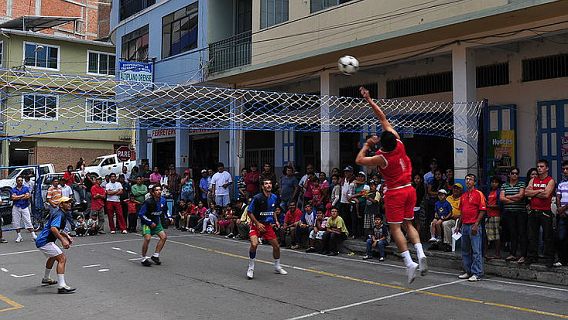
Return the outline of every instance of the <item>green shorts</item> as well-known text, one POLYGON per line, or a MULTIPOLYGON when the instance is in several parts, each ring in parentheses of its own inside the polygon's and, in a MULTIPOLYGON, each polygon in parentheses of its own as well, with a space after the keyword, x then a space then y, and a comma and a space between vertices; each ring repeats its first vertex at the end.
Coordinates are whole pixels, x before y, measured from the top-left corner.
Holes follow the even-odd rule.
POLYGON ((155 235, 163 231, 164 230, 161 224, 162 223, 158 223, 154 229, 152 229, 147 225, 144 224, 142 228, 142 234, 145 235, 155 235))

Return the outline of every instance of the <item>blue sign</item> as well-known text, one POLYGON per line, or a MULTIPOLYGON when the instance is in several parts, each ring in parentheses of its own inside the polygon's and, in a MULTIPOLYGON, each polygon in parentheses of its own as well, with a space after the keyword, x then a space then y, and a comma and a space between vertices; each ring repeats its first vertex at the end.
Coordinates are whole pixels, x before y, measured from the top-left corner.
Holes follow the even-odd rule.
POLYGON ((137 62, 123 61, 119 61, 119 76, 121 81, 133 82, 148 83, 153 83, 152 69, 153 67, 151 63, 137 62))

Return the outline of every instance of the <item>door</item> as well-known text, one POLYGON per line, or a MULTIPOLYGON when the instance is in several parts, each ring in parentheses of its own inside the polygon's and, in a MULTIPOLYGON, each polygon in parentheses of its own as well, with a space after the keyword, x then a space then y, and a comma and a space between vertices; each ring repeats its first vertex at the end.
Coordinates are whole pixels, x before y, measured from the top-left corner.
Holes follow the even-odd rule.
POLYGON ((511 167, 517 166, 516 123, 516 105, 491 105, 484 110, 483 127, 483 134, 482 136, 484 148, 482 148, 480 156, 483 161, 484 174, 482 177, 483 185, 488 185, 490 177, 495 175, 500 177, 502 181, 506 180, 511 167))
POLYGON ((568 160, 568 100, 557 100, 553 101, 542 101, 537 103, 538 115, 537 122, 538 120, 537 142, 539 159, 546 159, 549 163, 549 174, 556 180, 560 178, 562 161, 568 160))

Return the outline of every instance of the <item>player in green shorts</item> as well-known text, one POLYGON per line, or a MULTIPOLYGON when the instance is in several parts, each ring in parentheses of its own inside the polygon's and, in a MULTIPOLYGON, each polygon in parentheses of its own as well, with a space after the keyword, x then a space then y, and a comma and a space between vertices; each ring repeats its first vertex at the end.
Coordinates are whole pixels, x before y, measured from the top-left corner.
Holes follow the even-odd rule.
POLYGON ((164 246, 167 239, 167 236, 161 224, 161 216, 164 215, 168 218, 170 223, 172 223, 172 218, 169 212, 166 203, 166 199, 162 195, 162 190, 160 186, 156 185, 150 190, 151 197, 144 202, 139 211, 138 216, 140 217, 142 224, 142 232, 144 239, 142 249, 142 266, 152 266, 151 260, 157 265, 161 264, 160 257, 159 259, 160 253, 164 246), (151 238, 153 235, 157 235, 159 240, 156 246, 155 253, 150 257, 146 256, 151 238))

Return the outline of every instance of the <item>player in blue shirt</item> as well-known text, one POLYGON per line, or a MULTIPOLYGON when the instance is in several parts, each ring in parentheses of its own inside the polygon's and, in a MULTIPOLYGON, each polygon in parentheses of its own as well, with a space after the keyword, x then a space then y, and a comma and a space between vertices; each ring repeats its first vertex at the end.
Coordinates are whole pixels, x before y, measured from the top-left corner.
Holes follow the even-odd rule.
POLYGON ((173 221, 166 203, 166 199, 162 195, 162 189, 159 185, 155 185, 151 190, 151 197, 144 202, 139 211, 138 216, 140 217, 142 224, 142 232, 144 239, 142 249, 142 260, 141 262, 143 266, 151 266, 150 258, 157 266, 161 264, 159 257, 167 239, 167 236, 161 223, 162 214, 169 219, 170 225, 173 221), (150 257, 146 256, 151 238, 153 235, 157 235, 159 240, 156 246, 155 253, 150 257))
POLYGON ((47 285, 59 284, 58 293, 63 294, 73 293, 75 289, 68 286, 65 281, 64 277, 66 261, 66 257, 61 250, 54 242, 59 239, 64 249, 68 249, 73 242, 70 236, 63 231, 66 224, 65 213, 71 210, 73 200, 67 197, 62 197, 58 200, 58 208, 52 211, 48 221, 36 239, 36 247, 48 258, 45 267, 46 267, 44 276, 42 280, 42 284, 47 285), (58 279, 57 281, 50 279, 50 272, 56 260, 58 262, 56 271, 58 279))
POLYGON ((441 188, 438 192, 438 200, 435 204, 435 216, 432 222, 430 227, 431 231, 431 238, 428 242, 441 242, 442 224, 443 222, 452 216, 452 207, 450 203, 446 199, 447 195, 447 191, 441 188))
POLYGON ((288 273, 280 266, 280 247, 275 233, 272 226, 274 223, 279 229, 279 223, 275 213, 275 209, 279 204, 277 195, 272 194, 272 184, 271 179, 262 179, 262 192, 254 196, 248 208, 248 215, 251 221, 249 234, 250 238, 249 259, 249 264, 247 272, 247 278, 252 279, 254 275, 255 260, 257 248, 259 243, 259 237, 261 237, 272 245, 275 271, 276 273, 284 275, 288 273))

